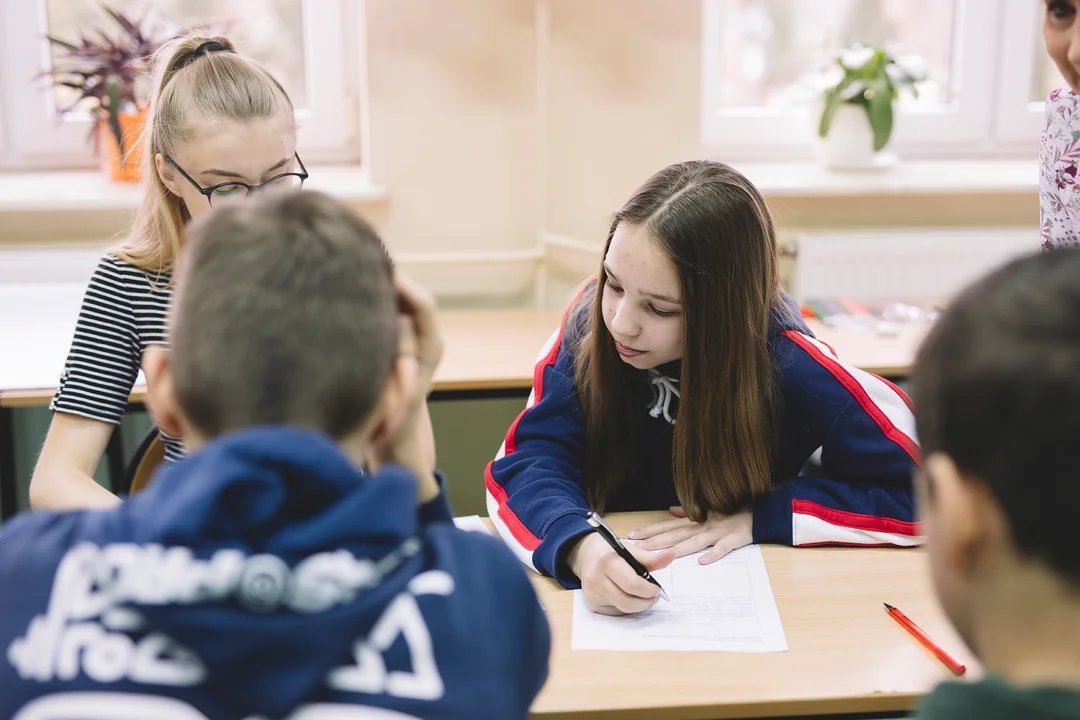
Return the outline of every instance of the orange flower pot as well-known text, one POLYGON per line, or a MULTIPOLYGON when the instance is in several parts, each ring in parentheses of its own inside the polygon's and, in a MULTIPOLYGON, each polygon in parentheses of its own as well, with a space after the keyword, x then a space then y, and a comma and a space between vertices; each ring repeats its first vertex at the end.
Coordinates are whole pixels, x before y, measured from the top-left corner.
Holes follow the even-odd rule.
POLYGON ((130 182, 140 182, 143 150, 141 141, 147 115, 146 108, 136 113, 120 113, 119 118, 125 152, 121 155, 120 149, 108 122, 104 120, 98 121, 98 146, 101 150, 102 169, 115 181, 130 182))

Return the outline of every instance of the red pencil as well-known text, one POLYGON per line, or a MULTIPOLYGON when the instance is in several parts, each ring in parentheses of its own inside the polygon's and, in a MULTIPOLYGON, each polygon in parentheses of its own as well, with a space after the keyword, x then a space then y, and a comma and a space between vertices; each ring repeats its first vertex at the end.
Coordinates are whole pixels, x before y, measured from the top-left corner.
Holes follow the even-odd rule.
POLYGON ((913 622, 898 609, 884 602, 887 612, 903 627, 917 639, 956 675, 961 677, 966 671, 966 667, 953 658, 913 622))

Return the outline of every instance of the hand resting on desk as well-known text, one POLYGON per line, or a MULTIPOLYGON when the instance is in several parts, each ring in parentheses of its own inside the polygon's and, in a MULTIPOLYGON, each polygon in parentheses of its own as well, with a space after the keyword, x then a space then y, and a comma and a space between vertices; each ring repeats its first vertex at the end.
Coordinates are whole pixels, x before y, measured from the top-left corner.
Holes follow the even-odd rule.
MULTIPOLYGON (((568 565, 581 581, 585 599, 590 609, 597 613, 609 615, 619 615, 639 613, 649 609, 657 602, 660 588, 638 576, 627 562, 597 533, 591 532, 583 537, 572 549, 568 557, 568 565)), ((658 553, 646 552, 628 545, 628 548, 650 572, 669 566, 676 556, 673 552, 667 551, 658 553)))
POLYGON ((711 515, 704 523, 696 523, 687 518, 683 508, 675 506, 668 509, 675 518, 630 531, 629 538, 639 541, 638 546, 647 550, 659 550, 671 548, 677 557, 697 553, 711 546, 713 547, 698 560, 702 564, 709 564, 722 558, 730 552, 753 542, 753 512, 747 511, 731 515, 711 515))

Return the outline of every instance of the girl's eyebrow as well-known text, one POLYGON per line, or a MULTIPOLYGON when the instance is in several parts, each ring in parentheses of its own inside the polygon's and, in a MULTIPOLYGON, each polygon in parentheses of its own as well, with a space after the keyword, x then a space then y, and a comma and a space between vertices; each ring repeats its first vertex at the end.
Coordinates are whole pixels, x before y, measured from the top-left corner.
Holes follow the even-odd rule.
MULTIPOLYGON (((669 296, 657 293, 647 291, 643 291, 640 293, 654 299, 677 305, 681 305, 681 301, 669 296)), ((618 284, 618 279, 610 269, 606 262, 602 265, 606 275, 607 275, 618 284)))
MULTIPOLYGON (((223 177, 243 180, 246 176, 235 172, 212 168, 203 171, 203 174, 211 174, 223 177)), ((264 175, 278 169, 282 168, 293 159, 289 157, 279 161, 262 173, 264 175)))

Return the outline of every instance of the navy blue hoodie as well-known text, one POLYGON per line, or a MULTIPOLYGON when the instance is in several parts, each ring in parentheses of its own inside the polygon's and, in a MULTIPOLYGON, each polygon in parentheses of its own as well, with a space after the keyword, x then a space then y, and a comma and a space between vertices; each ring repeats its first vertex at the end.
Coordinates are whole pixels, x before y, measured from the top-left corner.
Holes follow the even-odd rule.
POLYGON ((414 476, 397 466, 363 477, 330 439, 310 431, 268 427, 244 431, 214 441, 188 459, 163 469, 145 492, 109 511, 25 513, 0 529, 0 717, 10 718, 22 708, 35 718, 232 718, 337 717, 350 705, 385 709, 373 717, 522 718, 547 677, 550 637, 546 617, 521 566, 498 539, 455 529, 444 495, 418 509, 414 476))
MULTIPOLYGON (((914 418, 907 396, 898 388, 880 377, 843 364, 829 346, 815 338, 799 317, 797 306, 785 295, 784 306, 775 310, 767 338, 778 374, 780 391, 778 441, 773 458, 773 490, 753 502, 753 542, 805 546, 825 544, 880 545, 912 545, 920 543, 915 517, 911 472, 918 457, 914 418)), ((523 563, 571 588, 580 584, 564 562, 572 543, 591 530, 584 518, 589 509, 581 478, 586 440, 584 415, 574 385, 577 342, 589 331, 592 283, 569 309, 561 325, 541 351, 534 375, 534 386, 525 409, 515 421, 486 473, 487 510, 500 534, 523 563)), ((637 382, 652 389, 651 400, 642 404, 643 437, 638 447, 624 449, 635 454, 637 473, 622 480, 607 504, 607 511, 665 510, 679 504, 673 481, 673 437, 680 396, 679 361, 646 371, 634 371, 637 382)))

